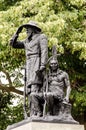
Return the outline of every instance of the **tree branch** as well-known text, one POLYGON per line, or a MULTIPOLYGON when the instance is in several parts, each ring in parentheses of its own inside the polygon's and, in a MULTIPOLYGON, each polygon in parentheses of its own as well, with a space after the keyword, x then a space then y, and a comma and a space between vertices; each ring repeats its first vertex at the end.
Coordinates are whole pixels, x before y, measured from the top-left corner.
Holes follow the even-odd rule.
POLYGON ((8 86, 9 84, 9 88, 7 85, 3 84, 2 83, 0 79, 0 88, 2 91, 11 92, 21 95, 23 95, 23 91, 16 89, 14 89, 16 88, 12 86, 12 82, 9 74, 5 69, 0 70, 5 74, 7 79, 9 83, 8 86))
POLYGON ((0 89, 7 92, 11 92, 21 95, 23 95, 23 91, 16 89, 15 88, 15 87, 10 86, 12 87, 7 87, 7 86, 0 83, 0 89))
POLYGON ((12 86, 12 82, 9 74, 5 69, 0 70, 5 74, 7 79, 9 83, 9 86, 12 86))

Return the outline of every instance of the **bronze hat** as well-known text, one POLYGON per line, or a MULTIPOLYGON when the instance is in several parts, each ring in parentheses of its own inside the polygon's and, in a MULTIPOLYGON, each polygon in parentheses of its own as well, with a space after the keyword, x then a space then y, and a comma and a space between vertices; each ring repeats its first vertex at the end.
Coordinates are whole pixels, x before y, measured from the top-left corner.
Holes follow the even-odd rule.
POLYGON ((41 32, 41 28, 39 27, 38 27, 37 23, 33 21, 29 21, 29 23, 22 25, 26 28, 30 27, 34 27, 37 28, 39 32, 41 32))

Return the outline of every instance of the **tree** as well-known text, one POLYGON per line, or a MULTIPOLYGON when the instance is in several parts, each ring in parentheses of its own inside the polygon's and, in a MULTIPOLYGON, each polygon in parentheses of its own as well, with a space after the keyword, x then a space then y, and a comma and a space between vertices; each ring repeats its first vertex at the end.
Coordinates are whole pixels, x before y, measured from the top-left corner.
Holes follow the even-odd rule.
POLYGON ((23 120, 23 111, 22 104, 20 103, 16 106, 13 107, 12 104, 12 100, 10 99, 15 98, 12 94, 5 92, 2 93, 0 90, 0 130, 5 130, 8 125, 9 123, 9 125, 17 122, 21 121, 22 118, 23 120), (3 124, 4 122, 4 126, 3 124))
MULTIPOLYGON (((21 0, 17 2, 11 1, 6 2, 6 0, 4 0, 5 4, 5 5, 2 6, 0 13, 0 21, 1 25, 0 26, 0 71, 4 73, 6 76, 8 80, 8 84, 4 84, 0 83, 0 89, 8 91, 7 89, 9 89, 9 91, 15 91, 16 93, 20 91, 16 90, 17 88, 22 85, 20 82, 20 77, 16 78, 17 77, 15 73, 16 69, 17 67, 17 69, 24 65, 25 61, 25 55, 24 50, 12 49, 9 45, 9 41, 12 36, 20 25, 23 24, 27 23, 29 20, 33 20, 37 21, 39 25, 48 37, 49 57, 51 54, 51 49, 53 44, 56 44, 58 53, 62 53, 62 56, 58 59, 60 63, 60 67, 68 72, 70 77, 72 89, 72 93, 70 99, 73 105, 73 112, 78 115, 78 113, 82 114, 86 112, 85 107, 86 109, 86 89, 85 91, 86 85, 86 1, 84 0, 77 0, 71 1, 73 0, 39 0, 21 0), (15 80, 12 80, 12 76, 14 76, 15 80), (8 7, 5 9, 6 5, 8 7)), ((19 39, 24 39, 26 36, 25 30, 23 30, 23 31, 20 35, 19 39)), ((21 78, 22 74, 18 73, 21 78)))

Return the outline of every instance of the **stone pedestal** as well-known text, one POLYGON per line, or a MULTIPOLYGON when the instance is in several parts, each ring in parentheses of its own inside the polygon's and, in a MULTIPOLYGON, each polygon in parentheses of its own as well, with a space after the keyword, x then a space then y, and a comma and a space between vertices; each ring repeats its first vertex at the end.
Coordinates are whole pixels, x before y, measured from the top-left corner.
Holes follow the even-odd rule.
POLYGON ((52 123, 38 122, 27 122, 29 123, 25 122, 26 123, 22 122, 24 123, 17 125, 17 124, 13 126, 11 126, 8 128, 6 129, 9 130, 84 130, 84 125, 70 124, 66 124, 56 123, 52 123))

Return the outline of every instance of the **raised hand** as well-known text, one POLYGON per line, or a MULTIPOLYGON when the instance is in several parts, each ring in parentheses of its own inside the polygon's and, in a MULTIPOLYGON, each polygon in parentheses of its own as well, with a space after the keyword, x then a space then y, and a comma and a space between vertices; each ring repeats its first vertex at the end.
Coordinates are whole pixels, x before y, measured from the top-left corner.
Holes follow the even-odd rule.
POLYGON ((16 32, 17 35, 22 31, 23 27, 23 25, 21 25, 16 32))

